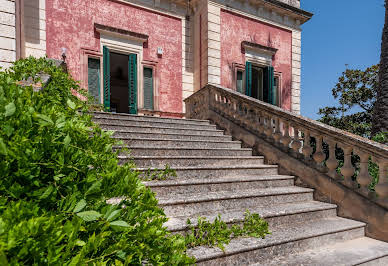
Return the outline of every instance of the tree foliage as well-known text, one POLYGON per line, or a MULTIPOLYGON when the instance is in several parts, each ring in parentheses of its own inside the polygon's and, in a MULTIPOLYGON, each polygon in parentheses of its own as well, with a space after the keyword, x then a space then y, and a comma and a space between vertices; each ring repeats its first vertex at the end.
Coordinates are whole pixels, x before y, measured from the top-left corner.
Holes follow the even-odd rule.
POLYGON ((12 68, 0 73, 0 265, 70 265, 153 264, 176 265, 192 263, 194 260, 185 255, 185 241, 183 237, 169 234, 163 226, 167 219, 162 209, 158 207, 153 193, 142 184, 132 165, 126 164, 119 166, 117 156, 113 149, 116 142, 110 136, 91 121, 91 117, 87 113, 87 104, 74 96, 75 92, 82 93, 77 83, 66 74, 46 60, 30 58, 16 62, 12 68), (32 86, 21 86, 19 82, 42 72, 51 75, 51 82, 41 91, 35 91, 32 86), (118 202, 114 205, 108 204, 108 200, 113 198, 118 202))
POLYGON ((373 137, 380 132, 388 132, 388 0, 385 0, 385 21, 382 33, 381 51, 380 60, 379 81, 379 87, 377 93, 377 98, 373 114, 372 135, 373 137))
POLYGON ((332 90, 332 94, 335 99, 338 99, 338 105, 330 107, 320 108, 318 113, 322 116, 319 121, 337 128, 345 130, 364 137, 370 138, 371 133, 372 117, 373 110, 375 105, 378 86, 378 76, 379 68, 377 64, 364 70, 354 69, 348 69, 340 76, 336 85, 332 90))

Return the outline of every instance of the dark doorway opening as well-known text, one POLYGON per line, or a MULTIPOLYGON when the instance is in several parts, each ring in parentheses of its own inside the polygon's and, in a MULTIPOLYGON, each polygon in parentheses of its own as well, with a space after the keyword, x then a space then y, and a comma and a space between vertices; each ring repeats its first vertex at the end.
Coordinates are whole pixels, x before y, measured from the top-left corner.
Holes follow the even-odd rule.
POLYGON ((255 67, 252 67, 252 97, 256 99, 263 100, 263 69, 259 67, 253 66, 255 67))
POLYGON ((112 112, 125 113, 129 113, 129 102, 128 79, 128 62, 129 58, 128 55, 121 54, 112 52, 110 52, 110 107, 112 112))

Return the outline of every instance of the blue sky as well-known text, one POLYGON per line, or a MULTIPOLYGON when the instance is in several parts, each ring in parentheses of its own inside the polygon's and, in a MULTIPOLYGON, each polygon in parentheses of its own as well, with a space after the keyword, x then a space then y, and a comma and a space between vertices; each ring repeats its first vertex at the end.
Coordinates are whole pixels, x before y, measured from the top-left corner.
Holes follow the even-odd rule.
POLYGON ((301 8, 314 13, 313 18, 302 26, 302 62, 301 107, 301 114, 314 119, 319 119, 317 113, 320 107, 330 106, 335 105, 336 102, 332 96, 331 90, 335 85, 339 77, 346 67, 345 64, 350 68, 357 68, 364 69, 369 66, 379 63, 380 55, 381 37, 384 20, 384 0, 301 0, 301 8))

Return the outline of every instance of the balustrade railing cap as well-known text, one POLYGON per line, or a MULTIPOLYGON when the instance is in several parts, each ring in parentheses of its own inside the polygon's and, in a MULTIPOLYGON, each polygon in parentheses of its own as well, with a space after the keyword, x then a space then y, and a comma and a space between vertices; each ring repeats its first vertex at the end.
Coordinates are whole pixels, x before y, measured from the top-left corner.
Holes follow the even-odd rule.
MULTIPOLYGON (((345 131, 322 123, 280 108, 278 107, 261 101, 237 92, 230 89, 210 84, 207 85, 184 100, 187 105, 198 96, 209 90, 210 92, 213 90, 223 94, 223 96, 229 95, 248 105, 261 109, 260 111, 264 111, 272 115, 277 116, 281 119, 291 123, 291 125, 295 124, 298 128, 300 130, 306 129, 310 131, 312 135, 320 135, 326 138, 329 138, 345 146, 351 146, 360 151, 368 153, 371 155, 381 159, 388 159, 388 145, 382 144, 345 131)), ((205 101, 201 104, 207 104, 205 101)))

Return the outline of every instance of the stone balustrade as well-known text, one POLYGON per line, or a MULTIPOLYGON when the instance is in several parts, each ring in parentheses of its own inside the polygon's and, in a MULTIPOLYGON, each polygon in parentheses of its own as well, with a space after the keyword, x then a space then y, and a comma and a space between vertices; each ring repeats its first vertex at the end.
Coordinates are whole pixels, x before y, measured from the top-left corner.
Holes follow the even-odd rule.
POLYGON ((329 126, 302 116, 291 113, 282 109, 236 92, 232 90, 211 85, 207 85, 186 99, 186 114, 187 118, 212 119, 208 112, 213 112, 247 130, 295 158, 327 175, 351 189, 385 206, 388 201, 388 147, 384 145, 329 126), (378 181, 372 190, 374 180, 369 170, 371 161, 378 165, 378 181), (336 151, 343 151, 343 161, 336 156, 336 151), (358 157, 357 164, 351 161, 358 157))

